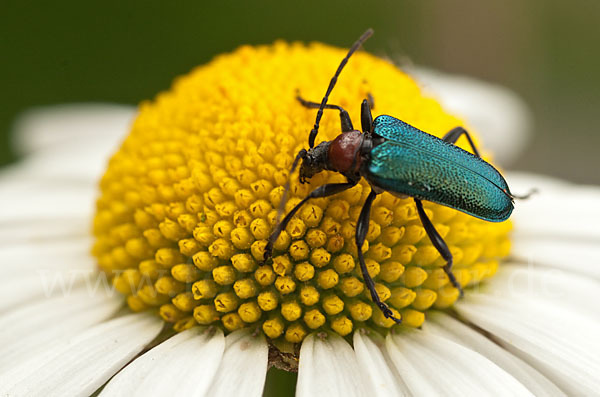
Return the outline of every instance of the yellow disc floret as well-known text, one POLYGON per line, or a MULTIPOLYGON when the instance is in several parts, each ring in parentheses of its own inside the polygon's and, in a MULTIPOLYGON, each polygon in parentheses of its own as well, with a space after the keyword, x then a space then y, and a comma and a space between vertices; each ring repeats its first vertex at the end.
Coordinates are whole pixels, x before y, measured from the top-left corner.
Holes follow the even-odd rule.
MULTIPOLYGON (((107 274, 134 312, 153 308, 179 332, 197 324, 220 326, 227 332, 250 326, 271 338, 299 344, 310 331, 332 331, 344 336, 365 325, 384 331, 396 323, 386 318, 373 302, 362 280, 354 238, 357 218, 369 190, 364 181, 352 189, 332 197, 311 200, 301 208, 275 242, 272 263, 261 265, 267 240, 274 228, 286 181, 292 182, 284 211, 288 211, 317 186, 345 180, 339 173, 323 172, 314 176, 308 184, 300 184, 297 175, 288 175, 295 154, 307 145, 308 133, 314 123, 315 111, 302 107, 295 98, 297 89, 305 99, 319 102, 345 51, 320 44, 304 45, 279 42, 271 46, 243 47, 179 78, 170 90, 140 105, 138 115, 120 149, 114 154, 102 179, 94 224, 95 243, 93 250, 101 270, 107 274)), ((375 200, 364 247, 367 269, 374 280, 376 291, 406 327, 419 327, 425 319, 426 309, 450 307, 460 295, 441 268, 445 263, 425 233, 412 200, 383 193, 375 200)), ((329 100, 345 108, 358 124, 361 101, 371 93, 375 100, 374 115, 390 114, 438 137, 462 122, 444 111, 435 100, 423 96, 416 83, 390 63, 360 51, 350 61, 329 100)), ((456 278, 467 288, 495 274, 501 257, 508 255, 510 223, 487 223, 446 207, 425 202, 425 210, 453 253, 456 278)), ((318 140, 331 140, 341 132, 337 112, 325 112, 318 140)), ((462 139, 457 143, 469 151, 462 139)))

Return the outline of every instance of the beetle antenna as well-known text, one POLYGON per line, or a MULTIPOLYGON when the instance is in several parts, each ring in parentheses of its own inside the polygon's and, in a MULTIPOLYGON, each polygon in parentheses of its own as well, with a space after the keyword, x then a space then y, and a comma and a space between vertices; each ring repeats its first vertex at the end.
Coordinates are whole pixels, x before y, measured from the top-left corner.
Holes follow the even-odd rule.
POLYGON ((275 228, 270 236, 266 246, 265 247, 264 255, 262 264, 265 264, 266 260, 271 257, 273 246, 275 242, 287 224, 287 222, 284 224, 281 223, 280 219, 283 212, 289 191, 290 187, 290 181, 291 175, 297 167, 300 161, 306 157, 307 153, 306 149, 301 149, 298 153, 293 163, 286 183, 284 187, 284 192, 281 198, 278 209, 276 219, 276 224, 275 228))
POLYGON ((319 125, 320 121, 322 117, 325 106, 327 104, 328 98, 333 89, 342 70, 346 64, 353 53, 375 32, 370 28, 363 33, 360 37, 352 46, 345 57, 341 62, 331 80, 327 90, 323 98, 317 114, 314 126, 310 133, 309 138, 309 147, 313 149, 315 139, 318 133, 319 125))

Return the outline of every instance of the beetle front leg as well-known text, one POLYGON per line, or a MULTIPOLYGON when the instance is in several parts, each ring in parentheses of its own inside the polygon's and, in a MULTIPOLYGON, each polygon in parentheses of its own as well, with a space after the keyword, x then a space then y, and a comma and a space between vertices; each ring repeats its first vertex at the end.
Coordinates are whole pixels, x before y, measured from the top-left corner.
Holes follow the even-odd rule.
POLYGON ((320 198, 333 195, 354 187, 358 182, 358 180, 354 181, 349 181, 345 183, 325 184, 315 189, 307 196, 296 205, 293 209, 288 212, 284 218, 276 227, 269 239, 264 251, 263 261, 262 266, 272 255, 272 251, 274 243, 298 210, 311 198, 320 198))
POLYGON ((414 198, 418 213, 422 223, 433 245, 447 263, 443 268, 453 286, 458 289, 461 297, 463 296, 463 291, 460 284, 456 279, 452 271, 453 257, 446 243, 439 234, 426 214, 423 208, 421 200, 414 198))
MULTIPOLYGON (((349 132, 354 130, 350 117, 347 111, 340 106, 332 104, 326 104, 323 109, 334 109, 340 111, 341 132, 349 132)), ((319 103, 308 101, 304 99, 298 94, 297 94, 296 98, 300 103, 303 106, 307 108, 318 108, 322 105, 319 103)))
POLYGON ((465 135, 474 153, 477 157, 481 157, 481 156, 469 133, 464 128, 459 126, 451 130, 442 137, 442 140, 454 144, 459 139, 461 135, 465 135))
POLYGON ((356 227, 356 239, 357 253, 359 260, 360 266, 364 281, 371 295, 373 301, 383 313, 385 317, 393 320, 397 323, 401 323, 401 319, 396 318, 393 313, 386 304, 382 302, 378 294, 375 289, 374 281, 369 274, 367 269, 362 251, 362 247, 364 243, 369 226, 371 204, 377 195, 372 189, 364 204, 358 219, 356 227))

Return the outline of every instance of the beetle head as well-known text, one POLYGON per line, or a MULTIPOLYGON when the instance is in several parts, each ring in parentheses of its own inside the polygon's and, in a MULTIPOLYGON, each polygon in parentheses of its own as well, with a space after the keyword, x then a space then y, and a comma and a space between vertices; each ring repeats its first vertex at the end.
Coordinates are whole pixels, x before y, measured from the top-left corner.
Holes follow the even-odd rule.
POLYGON ((299 173, 299 178, 301 183, 306 183, 306 181, 316 174, 328 168, 328 151, 330 142, 323 142, 313 148, 310 148, 306 153, 303 158, 302 164, 299 173))

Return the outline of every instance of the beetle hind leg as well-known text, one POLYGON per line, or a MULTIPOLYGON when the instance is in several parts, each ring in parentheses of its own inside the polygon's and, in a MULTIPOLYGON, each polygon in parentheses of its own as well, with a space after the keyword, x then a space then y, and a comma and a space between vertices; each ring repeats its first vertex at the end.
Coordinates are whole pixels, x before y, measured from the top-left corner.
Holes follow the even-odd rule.
POLYGON ((356 227, 356 239, 357 253, 359 260, 360 266, 364 281, 371 295, 373 301, 383 313, 385 317, 393 320, 397 323, 401 323, 401 319, 395 317, 393 313, 386 304, 382 302, 377 292, 376 293, 374 282, 367 270, 364 258, 362 251, 362 247, 369 227, 370 211, 372 203, 377 194, 372 189, 364 204, 359 217, 356 227))
POLYGON ((447 133, 441 139, 445 141, 454 144, 461 137, 459 136, 465 135, 474 153, 477 157, 481 157, 481 156, 468 131, 463 128, 459 126, 454 128, 447 133))
POLYGON ((462 288, 452 271, 453 257, 447 245, 443 239, 439 234, 428 217, 423 208, 421 200, 414 198, 418 213, 424 228, 434 246, 447 263, 443 268, 453 286, 458 289, 461 298, 464 294, 462 288))

